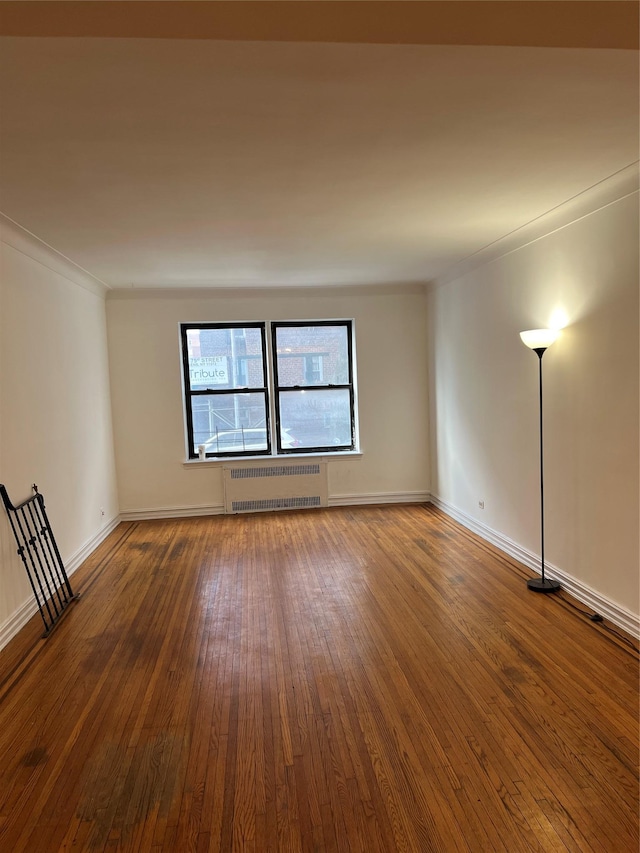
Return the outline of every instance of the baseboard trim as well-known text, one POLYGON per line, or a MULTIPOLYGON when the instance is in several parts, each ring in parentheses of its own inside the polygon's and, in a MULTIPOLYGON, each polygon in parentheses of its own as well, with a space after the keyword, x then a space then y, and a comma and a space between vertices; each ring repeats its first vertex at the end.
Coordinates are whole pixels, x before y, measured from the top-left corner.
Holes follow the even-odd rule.
MULTIPOLYGON (((177 518, 217 515, 225 513, 225 506, 221 505, 195 505, 183 507, 175 507, 144 508, 137 510, 122 510, 120 516, 121 521, 130 521, 177 518)), ((430 498, 429 492, 421 491, 417 492, 389 492, 358 494, 349 494, 329 496, 328 501, 328 506, 344 506, 401 503, 428 503, 430 498)))
MULTIPOLYGON (((550 577, 559 581, 565 590, 579 601, 636 638, 640 638, 640 617, 600 593, 560 568, 550 563, 544 562, 550 577)), ((432 494, 431 503, 459 523, 538 574, 540 567, 540 557, 504 535, 473 518, 450 503, 432 494)))
POLYGON ((26 600, 0 627, 0 650, 21 630, 37 611, 37 606, 33 596, 26 600))
MULTIPOLYGON (((101 529, 70 556, 64 563, 66 573, 69 578, 89 556, 116 527, 120 522, 120 516, 115 516, 103 525, 101 529)), ((37 604, 32 594, 0 627, 0 650, 4 647, 27 623, 38 611, 37 604)))
POLYGON ((360 505, 387 504, 408 503, 428 503, 430 500, 430 493, 426 491, 417 491, 413 492, 388 492, 357 494, 346 494, 329 496, 328 505, 332 507, 360 505))
POLYGON ((120 522, 120 517, 118 514, 104 524, 102 528, 72 555, 65 561, 65 570, 70 577, 77 569, 117 526, 120 522))
POLYGON ((147 508, 142 508, 138 510, 124 510, 120 512, 120 521, 132 521, 194 517, 224 514, 225 509, 223 504, 217 505, 205 504, 207 505, 200 505, 147 508))

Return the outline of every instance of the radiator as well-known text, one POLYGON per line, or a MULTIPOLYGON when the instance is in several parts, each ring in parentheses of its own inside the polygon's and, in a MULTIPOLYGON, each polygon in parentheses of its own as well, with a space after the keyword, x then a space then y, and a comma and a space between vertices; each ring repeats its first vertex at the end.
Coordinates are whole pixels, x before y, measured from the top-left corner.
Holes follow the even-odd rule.
POLYGON ((223 473, 225 504, 225 512, 230 513, 250 512, 328 506, 327 462, 321 461, 306 463, 264 463, 248 466, 223 466, 223 473))

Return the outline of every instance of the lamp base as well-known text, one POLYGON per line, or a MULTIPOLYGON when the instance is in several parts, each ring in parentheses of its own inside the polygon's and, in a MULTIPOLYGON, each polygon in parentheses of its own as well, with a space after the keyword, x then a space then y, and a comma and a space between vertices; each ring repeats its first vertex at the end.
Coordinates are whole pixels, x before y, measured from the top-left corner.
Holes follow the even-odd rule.
POLYGON ((535 578, 527 581, 527 585, 530 590, 541 593, 547 593, 556 592, 561 589, 560 583, 552 580, 539 578, 535 578))

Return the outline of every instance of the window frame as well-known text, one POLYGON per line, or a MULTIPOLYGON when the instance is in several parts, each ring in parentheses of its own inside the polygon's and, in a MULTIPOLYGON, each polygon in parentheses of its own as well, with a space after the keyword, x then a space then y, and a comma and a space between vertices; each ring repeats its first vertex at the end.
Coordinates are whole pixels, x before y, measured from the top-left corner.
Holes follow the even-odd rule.
POLYGON ((191 461, 200 459, 194 442, 193 400, 198 397, 258 393, 263 395, 267 448, 260 450, 253 449, 211 452, 206 454, 206 459, 211 461, 261 457, 303 456, 322 453, 339 455, 358 452, 358 423, 356 406, 354 324, 353 319, 329 319, 325 320, 300 320, 233 322, 180 322, 179 327, 182 369, 183 403, 187 459, 191 461), (233 388, 195 390, 191 388, 188 335, 191 330, 228 329, 260 329, 261 335, 261 351, 264 387, 252 386, 233 388), (278 378, 277 329, 282 328, 315 328, 324 326, 330 327, 341 326, 346 327, 348 374, 348 382, 336 384, 327 383, 309 385, 279 386, 278 378), (283 448, 281 443, 280 392, 306 390, 317 392, 325 390, 347 390, 349 394, 349 408, 351 440, 350 444, 283 448))
POLYGON ((266 325, 264 321, 252 322, 206 322, 180 323, 180 337, 181 347, 184 413, 185 417, 187 458, 191 460, 199 458, 195 445, 194 436, 192 399, 199 397, 204 397, 240 394, 260 393, 264 395, 265 424, 267 448, 262 450, 251 449, 242 451, 221 451, 206 454, 207 459, 272 456, 271 427, 271 413, 269 371, 267 355, 266 325), (240 388, 209 389, 195 390, 191 388, 189 361, 188 334, 190 330, 227 329, 259 329, 261 333, 261 349, 264 386, 244 386, 240 388))
POLYGON ((276 452, 277 456, 327 453, 348 453, 356 450, 356 427, 353 330, 353 320, 339 319, 332 320, 270 321, 270 332, 272 352, 272 385, 274 412, 276 452), (344 326, 347 332, 348 383, 327 383, 308 385, 285 386, 279 384, 278 375, 277 330, 281 328, 312 328, 344 326), (299 391, 348 390, 349 396, 351 442, 347 445, 321 445, 309 447, 281 448, 280 393, 293 390, 299 391))

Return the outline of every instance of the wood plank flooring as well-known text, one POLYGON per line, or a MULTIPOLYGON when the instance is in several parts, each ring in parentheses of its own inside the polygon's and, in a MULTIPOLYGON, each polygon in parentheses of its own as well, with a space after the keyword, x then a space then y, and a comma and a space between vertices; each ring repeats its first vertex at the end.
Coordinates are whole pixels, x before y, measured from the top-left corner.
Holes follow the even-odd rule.
POLYGON ((638 853, 638 656, 635 649, 575 611, 565 596, 542 596, 526 590, 524 569, 429 506, 392 506, 122 523, 71 579, 82 596, 49 639, 42 642, 36 618, 0 654, 0 853, 48 853, 55 851, 196 851, 419 851, 584 851, 638 853))

